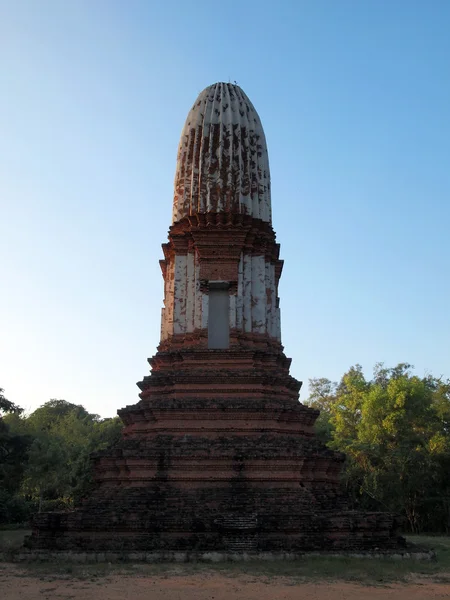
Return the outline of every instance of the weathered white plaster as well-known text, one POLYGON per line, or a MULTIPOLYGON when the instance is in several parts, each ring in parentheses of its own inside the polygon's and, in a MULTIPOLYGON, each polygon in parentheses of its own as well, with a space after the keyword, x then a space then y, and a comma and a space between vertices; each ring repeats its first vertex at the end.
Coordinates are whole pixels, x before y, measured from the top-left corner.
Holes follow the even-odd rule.
POLYGON ((243 328, 245 332, 252 332, 252 311, 251 307, 252 299, 252 265, 251 256, 244 255, 243 260, 243 293, 242 297, 243 307, 243 328))
MULTIPOLYGON (((267 148, 263 129, 258 115, 249 99, 236 84, 218 83, 207 88, 200 94, 188 116, 180 140, 175 181, 173 223, 190 214, 228 211, 246 214, 270 223, 271 219, 270 177, 267 148)), ((230 328, 247 333, 267 334, 273 338, 280 340, 280 312, 278 305, 275 266, 263 255, 257 255, 241 254, 238 270, 237 293, 230 293, 226 317, 230 328)), ((193 251, 185 255, 176 255, 168 259, 165 287, 165 300, 161 315, 161 340, 173 335, 208 329, 208 294, 201 290, 199 259, 193 251)))
POLYGON ((161 322, 160 335, 161 341, 164 341, 167 337, 167 331, 165 325, 165 310, 163 307, 161 310, 161 322))
POLYGON ((196 260, 195 265, 195 297, 194 304, 195 308, 194 321, 194 329, 198 330, 202 328, 202 313, 203 303, 202 294, 200 288, 200 267, 198 262, 196 260))
POLYGON ((264 256, 252 256, 251 260, 252 268, 251 291, 252 323, 252 331, 255 333, 266 333, 266 291, 265 268, 265 263, 264 256))
POLYGON ((178 152, 175 185, 173 213, 173 223, 185 216, 199 212, 218 212, 230 210, 243 213, 271 222, 270 171, 265 136, 258 114, 249 99, 239 86, 228 83, 217 83, 202 91, 188 115, 181 136, 178 152))
MULTIPOLYGON (((277 307, 277 293, 275 275, 275 266, 263 256, 241 255, 238 270, 237 293, 229 295, 229 302, 227 310, 227 317, 230 329, 237 329, 249 333, 267 334, 271 337, 280 340, 280 311, 277 307)), ((191 252, 186 255, 176 255, 168 262, 165 289, 164 307, 161 312, 161 341, 174 334, 180 334, 208 328, 208 294, 201 291, 199 278, 200 270, 195 254, 191 252)))
POLYGON ((278 291, 276 287, 275 281, 275 267, 273 267, 273 303, 274 307, 273 312, 273 337, 281 341, 280 313, 280 310, 278 306, 279 300, 278 295, 278 291))
POLYGON ((174 269, 175 265, 173 260, 168 262, 167 267, 165 285, 165 294, 163 314, 162 333, 162 340, 167 339, 169 335, 172 335, 173 331, 173 320, 174 298, 174 294, 173 290, 174 284, 174 269))
POLYGON ((174 302, 173 325, 173 334, 186 333, 186 322, 187 282, 187 256, 183 255, 177 255, 175 259, 174 286, 174 302))
POLYGON ((266 299, 266 319, 265 326, 266 332, 270 335, 272 335, 272 301, 272 295, 271 264, 267 261, 265 264, 265 277, 266 299))
POLYGON ((277 339, 281 340, 281 315, 280 308, 277 308, 276 330, 276 335, 273 337, 279 338, 277 339))
POLYGON ((230 328, 235 328, 236 326, 236 294, 232 294, 230 295, 229 296, 229 324, 230 328))
POLYGON ((195 271, 195 258, 193 253, 189 253, 187 256, 187 264, 186 273, 187 277, 186 292, 186 332, 193 332, 195 328, 195 296, 196 292, 195 271))
POLYGON ((235 304, 236 312, 236 326, 239 330, 243 330, 243 321, 244 323, 243 314, 243 269, 244 271, 243 262, 243 255, 241 252, 241 255, 238 267, 238 273, 237 292, 235 304))

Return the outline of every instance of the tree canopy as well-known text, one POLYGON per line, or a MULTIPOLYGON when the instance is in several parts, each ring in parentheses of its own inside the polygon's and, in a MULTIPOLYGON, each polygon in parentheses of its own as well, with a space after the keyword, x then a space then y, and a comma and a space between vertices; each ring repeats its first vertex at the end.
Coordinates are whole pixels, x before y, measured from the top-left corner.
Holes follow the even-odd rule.
POLYGON ((83 406, 70 403, 64 400, 52 399, 27 416, 20 408, 7 400, 2 396, 2 418, 0 418, 0 522, 23 520, 27 518, 31 512, 50 509, 70 507, 77 503, 88 490, 91 483, 90 454, 115 443, 120 435, 122 424, 119 418, 102 419, 97 415, 89 413, 83 406))
POLYGON ((386 368, 381 364, 376 364, 371 381, 365 378, 360 365, 352 366, 338 383, 323 379, 311 379, 308 404, 321 410, 317 425, 317 432, 330 447, 347 455, 343 478, 355 506, 387 509, 404 516, 408 527, 415 532, 426 530, 449 531, 450 524, 450 381, 430 376, 421 378, 414 374, 411 365, 402 363, 392 368, 386 368))

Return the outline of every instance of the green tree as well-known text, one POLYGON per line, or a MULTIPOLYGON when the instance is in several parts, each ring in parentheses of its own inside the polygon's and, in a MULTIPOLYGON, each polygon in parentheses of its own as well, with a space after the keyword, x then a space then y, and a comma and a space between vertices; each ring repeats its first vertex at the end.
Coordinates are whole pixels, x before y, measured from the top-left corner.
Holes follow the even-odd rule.
POLYGON ((317 435, 322 442, 327 443, 331 442, 333 429, 330 420, 335 399, 337 384, 332 382, 328 379, 324 378, 309 379, 309 386, 310 394, 307 402, 311 407, 320 411, 315 426, 317 435))
POLYGON ((89 413, 83 406, 70 403, 64 400, 53 399, 41 406, 29 415, 24 415, 22 409, 5 398, 2 390, 0 396, 0 500, 0 521, 24 520, 29 510, 45 510, 57 508, 69 507, 78 502, 87 492, 92 483, 90 453, 112 446, 121 437, 122 423, 118 417, 111 419, 102 419, 97 415, 89 413))
MULTIPOLYGON (((367 508, 383 507, 404 515, 411 530, 417 532, 426 527, 446 529, 449 523, 450 408, 449 395, 450 385, 432 377, 420 378, 414 375, 410 365, 403 363, 387 370, 381 363, 375 366, 373 379, 367 382, 359 364, 351 368, 337 384, 324 379, 311 381, 310 404, 323 410, 328 429, 328 445, 348 455, 342 478, 355 504, 361 504, 367 508)), ((319 420, 319 433, 325 429, 319 420)))
POLYGON ((34 439, 29 449, 27 465, 25 471, 22 485, 22 489, 26 496, 33 500, 38 502, 38 510, 41 512, 44 500, 62 498, 66 498, 69 487, 68 482, 68 471, 66 467, 67 456, 66 449, 55 436, 48 435, 41 435, 34 439))
POLYGON ((23 413, 23 409, 7 399, 4 395, 4 389, 0 387, 0 419, 6 414, 12 413, 19 414, 23 413))
POLYGON ((122 424, 118 418, 102 420, 99 416, 88 412, 84 407, 61 400, 52 399, 35 411, 27 418, 27 428, 35 440, 30 450, 28 463, 25 474, 23 489, 31 498, 38 499, 41 508, 44 501, 57 501, 68 506, 78 502, 88 489, 91 483, 91 453, 116 442, 120 435, 122 424))
POLYGON ((6 522, 18 520, 23 520, 25 510, 23 502, 17 495, 20 487, 27 456, 27 451, 31 441, 28 436, 18 433, 11 429, 7 419, 13 418, 19 421, 24 410, 4 397, 4 390, 0 387, 0 522, 6 522))

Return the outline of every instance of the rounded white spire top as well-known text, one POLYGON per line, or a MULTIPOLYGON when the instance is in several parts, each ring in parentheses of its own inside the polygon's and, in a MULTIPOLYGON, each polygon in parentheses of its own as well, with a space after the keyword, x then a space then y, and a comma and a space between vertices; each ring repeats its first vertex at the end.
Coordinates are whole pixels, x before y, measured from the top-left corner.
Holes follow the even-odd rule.
POLYGON ((174 189, 173 223, 194 213, 221 212, 230 212, 246 214, 271 223, 270 175, 266 140, 259 116, 249 99, 239 86, 229 83, 216 83, 202 91, 188 115, 181 136, 178 152, 174 189))

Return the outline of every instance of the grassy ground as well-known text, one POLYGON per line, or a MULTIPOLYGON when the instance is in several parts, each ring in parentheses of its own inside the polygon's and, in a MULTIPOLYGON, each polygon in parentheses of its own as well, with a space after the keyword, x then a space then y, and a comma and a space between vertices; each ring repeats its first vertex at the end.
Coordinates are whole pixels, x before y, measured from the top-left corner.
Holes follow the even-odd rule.
MULTIPOLYGON (((39 563, 40 562, 20 563, 22 567, 31 574, 47 578, 70 577, 93 580, 117 574, 139 576, 159 575, 165 577, 206 572, 218 572, 232 577, 241 574, 252 575, 269 580, 275 577, 288 577, 296 581, 321 580, 371 583, 379 585, 397 581, 411 581, 417 579, 426 579, 436 582, 450 583, 450 537, 436 536, 409 536, 408 541, 426 548, 435 550, 437 557, 432 561, 401 560, 353 558, 309 557, 293 561, 262 561, 228 562, 211 564, 201 563, 173 564, 87 564, 82 565, 63 562, 39 563)), ((0 552, 5 552, 7 557, 12 557, 15 551, 21 547, 24 536, 30 532, 24 530, 2 530, 0 534, 0 552)))
POLYGON ((24 537, 32 532, 28 530, 24 529, 13 528, 15 529, 0 529, 0 552, 12 553, 20 548, 23 543, 24 537))

